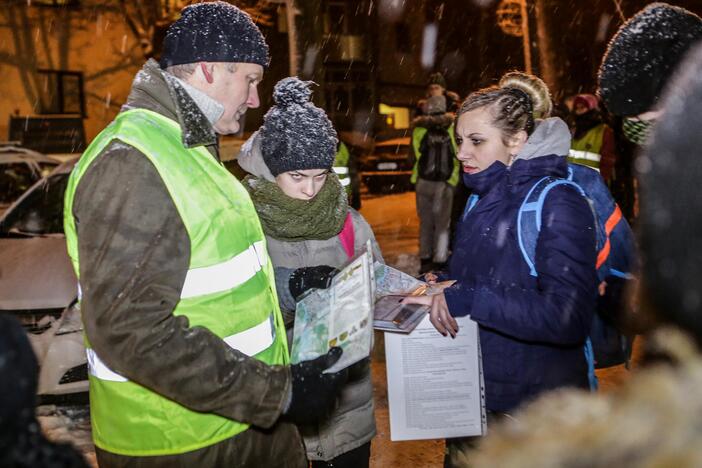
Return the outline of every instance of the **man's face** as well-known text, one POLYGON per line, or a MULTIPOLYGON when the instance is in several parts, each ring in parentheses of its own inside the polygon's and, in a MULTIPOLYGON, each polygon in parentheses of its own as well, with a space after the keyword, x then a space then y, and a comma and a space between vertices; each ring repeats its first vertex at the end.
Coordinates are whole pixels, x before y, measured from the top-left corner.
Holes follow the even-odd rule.
POLYGON ((583 103, 579 101, 577 101, 574 105, 573 110, 576 116, 577 115, 582 115, 588 112, 588 106, 583 103))
POLYGON ((260 104, 257 87, 263 77, 263 68, 260 64, 246 63, 230 63, 217 62, 204 64, 210 71, 211 83, 207 79, 200 83, 205 87, 200 89, 224 106, 224 112, 218 121, 214 124, 214 128, 217 133, 224 135, 236 133, 240 128, 239 120, 245 113, 248 108, 257 108, 260 104))
POLYGON ((443 87, 437 84, 430 84, 427 89, 428 91, 428 96, 430 97, 443 95, 444 89, 443 87))

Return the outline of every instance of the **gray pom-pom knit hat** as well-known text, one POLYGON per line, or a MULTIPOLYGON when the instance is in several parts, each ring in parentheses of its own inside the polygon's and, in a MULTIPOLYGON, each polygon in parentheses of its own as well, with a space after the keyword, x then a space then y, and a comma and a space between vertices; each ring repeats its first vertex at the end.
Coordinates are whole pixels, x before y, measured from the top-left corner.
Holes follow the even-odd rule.
POLYGON ((296 77, 289 77, 281 80, 274 86, 273 97, 275 104, 265 115, 263 125, 260 129, 262 157, 274 177, 287 171, 314 169, 331 169, 335 157, 338 141, 336 131, 323 109, 316 107, 310 100, 312 92, 309 81, 302 81, 296 77))

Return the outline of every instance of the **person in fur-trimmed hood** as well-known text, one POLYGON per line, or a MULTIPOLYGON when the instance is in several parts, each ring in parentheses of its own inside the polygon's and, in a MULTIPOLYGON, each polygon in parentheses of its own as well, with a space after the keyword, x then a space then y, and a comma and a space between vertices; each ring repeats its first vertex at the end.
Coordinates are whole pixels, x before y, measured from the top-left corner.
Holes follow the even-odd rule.
POLYGON ((661 108, 663 118, 655 126, 639 165, 642 188, 641 232, 643 265, 642 304, 657 324, 646 339, 643 367, 631 380, 615 392, 599 395, 570 391, 546 395, 488 436, 476 452, 468 455, 464 462, 472 467, 521 467, 526 459, 531 466, 548 467, 702 467, 702 337, 702 305, 699 279, 702 275, 702 199, 698 196, 702 167, 698 150, 702 142, 702 115, 702 47, 700 43, 688 57, 666 89, 661 108))
POLYGON ((442 270, 449 256, 449 233, 454 195, 459 179, 459 164, 456 158, 456 145, 454 135, 454 114, 447 111, 446 97, 442 95, 429 97, 424 106, 427 114, 418 116, 413 120, 412 145, 411 155, 414 160, 411 181, 415 185, 417 213, 420 221, 419 251, 421 264, 419 273, 424 273, 433 269, 442 270))
MULTIPOLYGON (((274 90, 275 105, 265 114, 263 126, 247 141, 238 157, 239 165, 251 175, 244 178, 244 184, 250 194, 266 235, 269 255, 275 269, 276 287, 289 338, 293 330, 296 299, 309 288, 326 288, 335 273, 352 258, 363 251, 370 239, 375 260, 384 261, 371 229, 360 213, 348 206, 346 193, 332 167, 336 153, 337 134, 323 110, 310 103, 311 83, 290 76, 277 83, 274 90)), ((348 383, 342 388, 338 408, 319 424, 300 426, 312 467, 368 467, 370 452, 370 441, 375 434, 370 364, 368 359, 350 367, 348 383)))

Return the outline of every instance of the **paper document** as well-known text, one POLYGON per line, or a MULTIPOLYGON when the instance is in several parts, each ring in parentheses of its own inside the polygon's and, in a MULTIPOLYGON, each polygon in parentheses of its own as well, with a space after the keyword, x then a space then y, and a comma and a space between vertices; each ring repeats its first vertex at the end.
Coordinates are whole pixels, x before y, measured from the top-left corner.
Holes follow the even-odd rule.
POLYGON ((447 438, 482 435, 485 431, 484 389, 478 337, 478 325, 467 317, 456 318, 460 330, 454 340, 439 334, 426 316, 410 334, 385 333, 385 344, 391 436, 392 441, 447 438))
POLYGON ((455 280, 444 281, 430 284, 415 278, 401 271, 379 262, 375 262, 374 267, 376 282, 376 299, 384 296, 393 295, 411 296, 428 295, 430 296, 441 293, 444 289, 455 283, 455 280))
POLYGON ((321 290, 312 290, 297 303, 291 355, 291 361, 295 363, 315 358, 328 352, 331 347, 340 346, 344 351, 339 361, 325 372, 337 372, 369 356, 372 345, 372 318, 375 288, 372 251, 369 243, 365 252, 353 260, 334 277, 329 288, 321 290))

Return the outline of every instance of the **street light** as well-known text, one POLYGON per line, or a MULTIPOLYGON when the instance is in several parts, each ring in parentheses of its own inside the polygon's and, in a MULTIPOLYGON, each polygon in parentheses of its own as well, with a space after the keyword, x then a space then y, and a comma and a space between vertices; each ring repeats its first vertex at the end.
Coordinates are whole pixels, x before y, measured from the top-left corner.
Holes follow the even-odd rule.
POLYGON ((496 12, 498 24, 504 33, 510 35, 517 37, 522 37, 523 41, 524 57, 524 66, 527 73, 532 73, 531 49, 530 45, 529 24, 529 20, 527 8, 527 0, 502 0, 498 6, 496 12))

